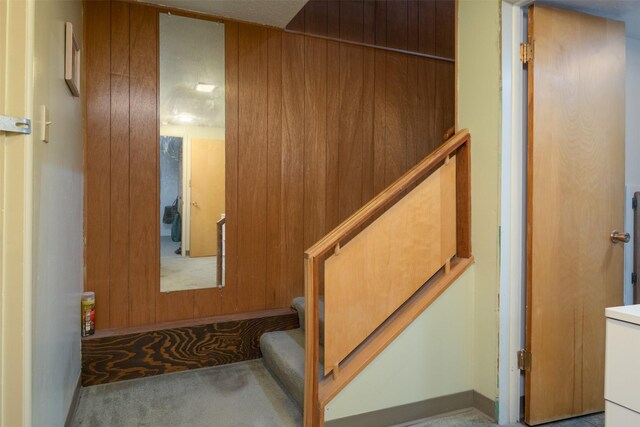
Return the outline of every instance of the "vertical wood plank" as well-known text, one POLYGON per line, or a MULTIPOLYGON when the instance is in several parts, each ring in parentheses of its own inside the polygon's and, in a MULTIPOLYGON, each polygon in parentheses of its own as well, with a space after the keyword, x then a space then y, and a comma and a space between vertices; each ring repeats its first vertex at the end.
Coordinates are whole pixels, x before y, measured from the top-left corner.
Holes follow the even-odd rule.
POLYGON ((229 22, 225 24, 225 147, 226 151, 225 156, 226 193, 225 197, 226 221, 226 287, 222 289, 221 314, 236 312, 237 304, 237 278, 238 266, 237 262, 238 232, 238 168, 239 94, 238 79, 239 65, 238 50, 239 44, 238 23, 229 22))
POLYGON ((398 49, 407 50, 408 46, 408 4, 407 0, 393 0, 391 1, 387 1, 386 30, 386 46, 398 49))
POLYGON ((435 127, 436 114, 435 110, 436 94, 436 71, 436 61, 430 59, 422 58, 418 61, 418 81, 416 90, 418 94, 418 132, 419 138, 417 146, 417 156, 419 160, 425 157, 436 149, 440 145, 441 141, 440 137, 436 134, 435 127))
POLYGON ((439 64, 443 69, 443 84, 442 84, 444 92, 443 101, 443 124, 445 133, 450 128, 454 127, 455 123, 455 64, 446 62, 439 64))
POLYGON ((419 35, 421 23, 419 20, 419 0, 408 0, 407 5, 407 50, 414 52, 418 52, 419 46, 419 35))
POLYGON ((335 38, 340 38, 340 0, 327 0, 327 33, 328 37, 335 38))
POLYGON ((386 92, 387 96, 386 103, 386 138, 385 179, 385 186, 389 185, 399 177, 408 169, 406 161, 407 131, 407 117, 406 113, 407 107, 407 63, 408 59, 406 55, 391 52, 386 54, 386 92))
POLYGON ((419 34, 418 35, 419 40, 418 45, 418 52, 428 54, 435 54, 435 48, 436 38, 435 34, 436 24, 436 14, 435 9, 437 0, 420 0, 418 3, 419 34))
POLYGON ((327 36, 328 32, 328 0, 311 0, 303 7, 306 9, 305 14, 305 32, 308 34, 314 34, 316 35, 327 36))
POLYGON ((444 68, 439 62, 434 65, 436 87, 434 103, 435 103, 435 111, 434 132, 437 144, 442 143, 443 135, 446 130, 444 127, 444 113, 443 109, 446 101, 443 99, 446 93, 444 84, 445 82, 445 77, 443 76, 444 68))
POLYGON ((209 317, 218 315, 222 312, 221 308, 222 290, 215 288, 210 289, 201 289, 193 291, 193 318, 209 317))
POLYGON ((374 193, 377 194, 385 188, 386 140, 386 113, 387 109, 386 92, 386 60, 387 52, 376 50, 374 54, 375 69, 374 74, 374 115, 373 128, 374 146, 373 150, 374 162, 373 166, 374 170, 374 193))
POLYGON ((375 0, 375 44, 379 46, 387 46, 387 0, 375 0))
POLYGON ((407 126, 406 130, 407 134, 407 143, 405 153, 407 166, 411 167, 417 163, 417 149, 418 141, 424 137, 419 134, 419 123, 421 120, 419 108, 419 64, 418 57, 407 57, 407 64, 407 126))
POLYGON ((181 290, 183 291, 167 293, 158 291, 156 296, 155 313, 155 323, 174 321, 194 318, 195 296, 195 290, 181 290))
POLYGON ((326 94, 327 76, 327 41, 306 37, 305 44, 305 101, 304 182, 304 248, 310 247, 325 234, 326 181, 327 115, 328 106, 326 94))
POLYGON ((85 236, 86 240, 85 267, 85 290, 93 290, 96 294, 96 327, 100 329, 110 327, 110 240, 109 236, 110 224, 110 95, 110 2, 104 1, 84 2, 85 56, 85 73, 92 78, 86 80, 85 182, 85 236))
POLYGON ((267 28, 258 26, 239 24, 239 63, 238 76, 239 92, 238 187, 238 222, 240 226, 238 230, 238 310, 243 311, 253 311, 265 308, 266 246, 267 195, 265 186, 267 182, 267 77, 267 28))
POLYGON ((363 48, 358 46, 344 44, 340 45, 340 89, 341 97, 339 106, 340 114, 338 125, 339 129, 338 180, 339 184, 338 197, 338 218, 340 223, 362 206, 363 126, 363 48))
POLYGON ((303 293, 303 256, 304 214, 303 206, 304 198, 304 165, 304 150, 300 141, 304 141, 304 129, 300 125, 304 120, 304 75, 305 71, 304 56, 304 37, 285 33, 282 40, 283 52, 282 58, 283 62, 282 87, 283 96, 282 151, 282 199, 281 216, 282 220, 281 229, 283 233, 283 252, 282 265, 283 293, 288 295, 289 302, 294 296, 303 293))
POLYGON ((268 127, 267 204, 267 266, 266 289, 266 304, 267 308, 283 307, 290 303, 280 290, 282 286, 281 273, 281 260, 283 256, 281 225, 282 171, 281 173, 282 158, 282 32, 275 30, 269 30, 268 39, 268 127))
POLYGON ((340 39, 345 40, 358 42, 362 43, 364 40, 364 0, 340 0, 340 39))
POLYGON ((363 135, 362 158, 362 202, 365 203, 372 199, 375 195, 374 188, 374 118, 375 110, 374 106, 375 88, 375 53, 374 49, 364 48, 363 69, 363 110, 362 119, 363 135))
POLYGON ((454 58, 455 52, 455 1, 449 0, 444 1, 436 1, 435 7, 436 19, 435 49, 436 55, 450 58, 454 58))
POLYGON ((340 145, 339 132, 340 110, 337 106, 341 104, 340 79, 340 44, 335 42, 328 42, 327 47, 327 105, 332 107, 329 108, 327 114, 327 142, 326 185, 326 227, 325 231, 329 232, 339 224, 339 202, 338 198, 339 190, 339 176, 338 172, 339 164, 339 149, 340 145))
POLYGON ((376 2, 372 0, 364 0, 363 21, 363 29, 364 43, 372 45, 375 45, 376 41, 376 2))
POLYGON ((455 116, 454 107, 455 87, 454 64, 438 61, 435 66, 436 89, 435 100, 435 123, 434 127, 437 146, 444 142, 444 134, 450 127, 454 126, 455 116))
POLYGON ((155 305, 159 284, 159 234, 157 152, 157 63, 158 21, 156 9, 136 4, 130 4, 130 73, 131 77, 130 96, 130 167, 130 256, 129 260, 130 280, 134 285, 129 288, 129 311, 130 325, 137 325, 154 323, 156 318, 155 305))
POLYGON ((110 203, 110 287, 109 326, 113 328, 129 326, 129 232, 129 168, 129 126, 129 89, 130 85, 129 72, 129 3, 119 2, 111 2, 111 10, 111 141, 110 174, 111 180, 110 203))

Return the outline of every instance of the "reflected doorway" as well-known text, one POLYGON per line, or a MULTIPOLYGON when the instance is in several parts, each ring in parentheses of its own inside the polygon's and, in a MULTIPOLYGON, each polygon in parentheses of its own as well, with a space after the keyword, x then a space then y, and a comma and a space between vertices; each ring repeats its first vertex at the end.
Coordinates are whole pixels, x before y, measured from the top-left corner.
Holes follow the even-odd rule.
POLYGON ((161 271, 160 276, 162 292, 209 288, 223 284, 222 277, 218 273, 219 267, 224 271, 223 255, 224 251, 220 220, 224 218, 225 187, 224 182, 224 140, 193 139, 190 144, 184 144, 182 137, 160 136, 160 172, 161 226, 160 235, 161 271), (190 162, 182 161, 188 152, 190 162))

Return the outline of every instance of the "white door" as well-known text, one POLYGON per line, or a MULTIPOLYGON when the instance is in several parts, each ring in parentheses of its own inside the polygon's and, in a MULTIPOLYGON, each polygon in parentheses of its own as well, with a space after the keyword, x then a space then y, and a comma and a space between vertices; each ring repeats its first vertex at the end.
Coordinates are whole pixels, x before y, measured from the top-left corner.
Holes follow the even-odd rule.
MULTIPOLYGON (((31 394, 31 228, 32 136, 0 132, 0 200, 2 204, 0 214, 0 328, 0 426, 29 426, 31 422, 30 398, 31 394)), ((33 68, 34 14, 35 0, 1 0, 0 5, 0 59, 0 115, 16 117, 31 117, 33 96, 31 84, 33 68)))

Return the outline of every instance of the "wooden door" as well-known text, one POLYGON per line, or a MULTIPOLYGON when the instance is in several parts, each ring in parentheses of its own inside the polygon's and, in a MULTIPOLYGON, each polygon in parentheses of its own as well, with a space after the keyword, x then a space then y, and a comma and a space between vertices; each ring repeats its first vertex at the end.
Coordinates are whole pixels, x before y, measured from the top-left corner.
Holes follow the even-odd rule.
POLYGON ((217 245, 217 223, 225 209, 225 141, 205 139, 193 139, 191 143, 191 175, 190 184, 191 188, 190 225, 190 256, 195 257, 216 255, 217 245))
POLYGON ((527 243, 527 283, 526 348, 531 356, 531 368, 525 375, 525 421, 532 425, 604 410, 604 371, 605 307, 621 305, 623 301, 623 245, 610 242, 611 230, 623 230, 625 95, 625 36, 623 23, 547 7, 531 6, 529 16, 529 44, 533 46, 533 60, 529 62, 529 115, 527 243))

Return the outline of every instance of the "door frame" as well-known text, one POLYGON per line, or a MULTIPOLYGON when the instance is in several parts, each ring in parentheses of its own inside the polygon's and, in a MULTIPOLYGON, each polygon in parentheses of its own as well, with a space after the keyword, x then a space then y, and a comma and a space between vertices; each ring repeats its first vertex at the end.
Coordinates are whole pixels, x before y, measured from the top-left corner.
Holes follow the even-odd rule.
MULTIPOLYGON (((1 260, 0 271, 0 425, 31 426, 32 354, 32 228, 33 204, 32 196, 33 178, 33 135, 0 133, 0 201, 2 208, 0 219, 1 260)), ((33 85, 35 0, 0 2, 0 21, 5 30, 0 30, 0 45, 8 47, 0 56, 0 107, 2 114, 33 119, 33 85)))
POLYGON ((517 351, 524 349, 525 313, 526 219, 526 145, 527 141, 526 128, 527 103, 526 70, 519 58, 519 45, 526 41, 527 27, 525 13, 532 0, 522 0, 509 2, 502 0, 502 119, 501 176, 500 215, 500 285, 499 330, 499 361, 498 376, 499 392, 498 423, 503 424, 519 422, 522 409, 521 398, 524 394, 524 377, 517 365, 517 351))
MULTIPOLYGON (((527 73, 519 57, 519 45, 527 41, 527 10, 534 0, 502 0, 502 144, 500 226, 500 296, 499 319, 499 399, 498 422, 502 424, 518 422, 523 411, 524 375, 518 370, 516 353, 524 348, 526 323, 525 311, 526 223, 527 110, 528 106, 527 73)), ((631 284, 632 258, 633 247, 631 243, 624 246, 624 304, 631 304, 633 288, 631 284)), ((630 196, 636 188, 625 182, 625 231, 633 233, 633 222, 630 196)), ((625 158, 628 150, 628 144, 625 140, 625 158)))

